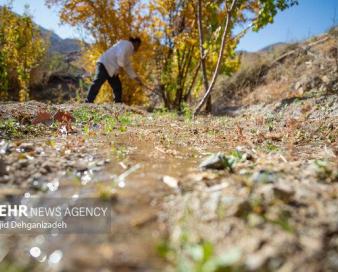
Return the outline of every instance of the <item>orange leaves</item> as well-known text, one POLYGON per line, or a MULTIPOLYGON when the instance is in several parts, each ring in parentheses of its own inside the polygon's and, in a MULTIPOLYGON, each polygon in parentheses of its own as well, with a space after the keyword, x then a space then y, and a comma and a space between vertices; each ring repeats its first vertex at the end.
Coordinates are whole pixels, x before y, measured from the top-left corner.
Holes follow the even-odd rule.
POLYGON ((71 123, 74 119, 70 113, 68 112, 62 111, 58 111, 54 116, 54 120, 59 122, 62 123, 71 123))
POLYGON ((40 111, 32 121, 32 124, 35 125, 40 123, 44 123, 45 124, 51 122, 53 119, 52 115, 48 112, 44 111, 40 111))
POLYGON ((58 111, 54 116, 54 120, 59 122, 61 125, 59 129, 59 131, 63 134, 68 134, 68 133, 73 131, 72 124, 72 122, 74 119, 70 113, 68 112, 62 111, 58 111))
POLYGON ((49 125, 53 122, 58 122, 59 124, 59 129, 58 129, 62 134, 66 134, 73 131, 72 124, 72 123, 75 119, 74 118, 71 114, 70 112, 58 110, 53 116, 50 112, 41 110, 43 111, 38 112, 36 116, 32 121, 31 123, 34 125, 41 124, 49 125))

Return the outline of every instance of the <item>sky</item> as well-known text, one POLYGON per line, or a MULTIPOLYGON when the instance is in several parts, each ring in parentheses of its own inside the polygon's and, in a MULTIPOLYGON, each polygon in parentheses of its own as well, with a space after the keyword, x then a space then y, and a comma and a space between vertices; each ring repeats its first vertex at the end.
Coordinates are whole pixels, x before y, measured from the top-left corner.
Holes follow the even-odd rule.
MULTIPOLYGON (((302 40, 314 35, 317 35, 326 31, 335 24, 338 25, 338 0, 299 0, 299 5, 280 13, 276 16, 273 24, 267 26, 258 33, 248 33, 241 41, 237 50, 256 51, 274 43, 283 42, 293 42, 302 40)), ((82 38, 77 29, 66 25, 61 25, 58 16, 58 11, 56 8, 48 9, 45 5, 43 0, 13 0, 13 10, 21 15, 24 11, 25 4, 29 4, 30 8, 30 12, 35 22, 43 27, 53 31, 63 38, 82 38)), ((8 4, 8 0, 0 0, 0 5, 8 4)))

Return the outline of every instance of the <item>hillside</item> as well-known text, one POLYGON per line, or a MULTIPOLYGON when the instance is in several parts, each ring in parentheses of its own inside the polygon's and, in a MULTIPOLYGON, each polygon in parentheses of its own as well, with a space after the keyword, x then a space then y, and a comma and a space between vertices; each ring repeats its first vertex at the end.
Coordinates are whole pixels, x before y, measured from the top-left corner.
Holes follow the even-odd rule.
POLYGON ((37 26, 40 30, 42 35, 48 39, 50 43, 50 47, 49 48, 50 52, 65 54, 76 51, 80 51, 81 49, 81 41, 77 39, 73 39, 69 38, 63 39, 57 35, 57 34, 52 31, 46 29, 41 26, 37 26))
POLYGON ((213 98, 214 108, 215 113, 222 113, 229 107, 254 104, 257 103, 269 103, 274 101, 297 97, 318 96, 326 94, 337 94, 338 90, 338 28, 333 28, 327 33, 312 38, 303 42, 294 44, 279 44, 265 48, 266 49, 253 53, 242 53, 241 58, 242 65, 239 71, 229 78, 223 78, 218 82, 217 91, 213 98))

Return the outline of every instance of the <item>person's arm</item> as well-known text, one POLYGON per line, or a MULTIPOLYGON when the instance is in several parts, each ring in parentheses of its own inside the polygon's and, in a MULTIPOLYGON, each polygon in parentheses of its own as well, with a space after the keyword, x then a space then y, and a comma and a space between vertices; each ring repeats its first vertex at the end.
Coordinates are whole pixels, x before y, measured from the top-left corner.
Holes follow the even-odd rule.
POLYGON ((125 47, 119 55, 118 58, 118 65, 124 69, 127 73, 129 77, 136 81, 140 86, 145 87, 148 91, 153 89, 150 88, 146 85, 143 82, 135 72, 130 61, 130 57, 133 53, 133 49, 131 48, 125 47))
POLYGON ((125 63, 125 66, 123 66, 123 69, 127 72, 128 76, 134 80, 141 86, 145 86, 141 79, 139 77, 134 70, 130 61, 129 59, 129 57, 125 63))
POLYGON ((118 59, 118 65, 121 67, 125 70, 129 77, 135 80, 141 84, 142 83, 139 78, 137 74, 135 72, 130 61, 130 55, 131 57, 132 53, 129 48, 123 48, 122 52, 119 54, 118 59))

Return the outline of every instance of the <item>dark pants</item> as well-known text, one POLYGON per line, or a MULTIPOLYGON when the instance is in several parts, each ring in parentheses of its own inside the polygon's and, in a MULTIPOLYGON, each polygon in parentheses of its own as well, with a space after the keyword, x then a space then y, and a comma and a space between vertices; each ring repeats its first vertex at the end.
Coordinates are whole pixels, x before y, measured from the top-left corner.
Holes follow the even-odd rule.
POLYGON ((105 82, 107 79, 113 91, 115 98, 115 102, 118 103, 122 103, 122 87, 121 82, 117 74, 112 77, 110 77, 106 69, 102 63, 97 63, 96 68, 95 76, 92 84, 89 89, 88 94, 86 101, 88 103, 93 103, 101 87, 105 82))

